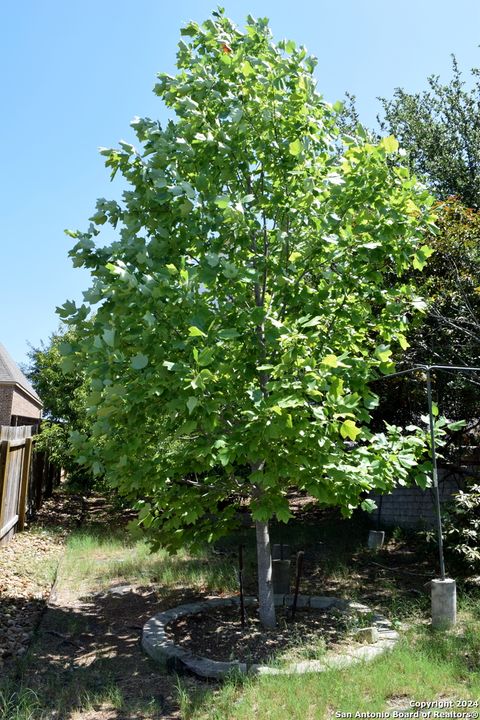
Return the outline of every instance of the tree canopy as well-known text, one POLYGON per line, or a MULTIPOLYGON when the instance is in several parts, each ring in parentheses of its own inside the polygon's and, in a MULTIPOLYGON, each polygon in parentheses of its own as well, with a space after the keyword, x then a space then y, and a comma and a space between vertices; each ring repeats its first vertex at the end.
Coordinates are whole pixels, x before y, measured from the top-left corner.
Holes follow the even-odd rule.
POLYGON ((65 373, 62 368, 62 349, 68 349, 74 340, 74 330, 62 328, 57 332, 52 334, 47 343, 43 343, 40 347, 32 347, 29 352, 29 366, 25 371, 44 404, 44 418, 42 424, 42 431, 37 442, 38 449, 47 448, 53 461, 65 470, 69 479, 80 482, 84 488, 92 482, 92 476, 85 468, 81 468, 76 459, 78 454, 71 444, 70 433, 75 432, 88 436, 89 428, 89 421, 86 410, 86 390, 85 375, 79 366, 75 372, 65 373))
MULTIPOLYGON (((479 213, 464 206, 458 199, 452 198, 439 204, 436 233, 427 240, 434 252, 423 273, 415 273, 414 280, 419 292, 425 299, 426 311, 411 330, 409 337, 410 346, 402 355, 402 362, 407 366, 418 364, 466 366, 477 367, 480 348, 480 295, 479 258, 480 218, 479 213)), ((436 374, 435 389, 443 411, 449 418, 458 420, 462 417, 477 424, 477 411, 480 394, 480 388, 476 375, 444 372, 436 374)), ((377 415, 392 422, 405 423, 425 412, 424 384, 413 378, 405 377, 390 385, 377 415)))
MULTIPOLYGON (((444 85, 436 74, 428 79, 429 89, 418 94, 398 87, 391 99, 382 98, 383 114, 379 119, 381 130, 395 134, 410 166, 428 185, 438 198, 438 230, 425 240, 435 252, 424 273, 417 273, 414 279, 419 293, 426 299, 427 311, 417 322, 415 331, 410 334, 410 349, 401 357, 405 364, 443 364, 477 366, 479 349, 479 229, 480 92, 479 69, 472 69, 470 81, 465 81, 454 56, 452 79, 444 85)), ((444 373, 436 376, 435 385, 443 410, 452 418, 475 418, 478 401, 478 378, 458 374, 454 377, 444 373)), ((410 421, 424 412, 425 400, 422 384, 413 378, 405 378, 389 384, 376 418, 400 422, 410 421)), ((354 97, 347 94, 347 102, 342 114, 343 127, 347 132, 357 127, 359 120, 354 97)), ((375 131, 369 131, 371 139, 379 136, 375 131)))
POLYGON ((392 132, 406 151, 411 168, 421 177, 426 179, 438 197, 443 200, 452 195, 457 196, 467 207, 479 209, 480 202, 480 69, 472 68, 470 88, 465 82, 455 57, 453 57, 451 81, 443 85, 438 76, 433 75, 428 79, 429 89, 420 93, 411 93, 398 87, 392 99, 381 99, 384 113, 381 125, 383 131, 392 132))
MULTIPOLYGON (((109 483, 141 506, 140 519, 154 542, 174 550, 188 542, 214 541, 238 523, 236 508, 241 504, 250 508, 257 527, 261 611, 266 625, 274 621, 268 542, 268 519, 289 520, 287 490, 297 488, 349 514, 373 487, 385 490, 405 481, 425 448, 420 431, 404 436, 396 426, 375 434, 367 427, 378 398, 368 382, 393 368, 392 351, 408 344, 405 336, 410 316, 423 305, 405 274, 412 265, 421 269, 430 253, 422 238, 433 222, 432 199, 401 166, 387 160, 397 156, 398 144, 392 136, 371 145, 363 134, 341 137, 338 125, 338 107, 326 103, 316 89, 313 58, 291 41, 274 44, 266 21, 249 18, 244 33, 219 11, 203 24, 189 23, 182 31, 175 76, 160 74, 155 90, 174 116, 165 126, 147 118, 132 121, 139 147, 122 141, 118 148, 101 150, 113 175, 119 172, 128 184, 121 203, 100 199, 87 232, 72 232, 74 265, 88 267, 94 279, 81 307, 69 301, 58 311, 76 330, 76 339, 66 349, 64 368, 84 367, 90 381, 89 407, 95 419, 90 447, 83 441, 81 460, 106 473, 109 483), (109 246, 98 246, 97 236, 106 222, 115 228, 117 239, 109 246)), ((417 480, 425 484, 425 473, 418 469, 417 480)))

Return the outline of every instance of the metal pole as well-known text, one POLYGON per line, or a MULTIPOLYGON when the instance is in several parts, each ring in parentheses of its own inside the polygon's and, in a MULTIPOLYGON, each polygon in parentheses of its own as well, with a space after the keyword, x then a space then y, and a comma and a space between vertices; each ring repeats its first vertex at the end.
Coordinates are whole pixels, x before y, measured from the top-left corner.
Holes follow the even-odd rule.
POLYGON ((291 611, 291 616, 290 618, 293 623, 296 611, 299 591, 300 580, 302 572, 304 555, 304 551, 300 551, 297 553, 296 570, 296 574, 295 589, 292 608, 291 611))
POLYGON ((243 559, 243 545, 239 545, 239 575, 240 597, 240 604, 241 626, 243 628, 245 628, 246 620, 244 598, 243 573, 244 568, 243 559))
POLYGON ((429 415, 432 462, 432 475, 433 487, 435 498, 435 504, 438 542, 440 566, 440 572, 441 580, 445 580, 445 568, 443 548, 443 538, 440 500, 438 482, 438 478, 436 452, 434 426, 434 422, 432 402, 431 379, 431 367, 426 367, 427 381, 427 391, 429 415))

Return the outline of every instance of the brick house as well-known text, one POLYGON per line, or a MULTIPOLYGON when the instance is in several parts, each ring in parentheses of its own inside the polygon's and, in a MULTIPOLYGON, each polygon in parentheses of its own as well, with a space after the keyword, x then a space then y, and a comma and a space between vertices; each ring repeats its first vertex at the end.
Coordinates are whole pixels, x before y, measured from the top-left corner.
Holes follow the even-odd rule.
POLYGON ((27 379, 0 342, 0 425, 10 426, 21 425, 31 425, 38 424, 41 418, 43 405, 39 397, 27 379))

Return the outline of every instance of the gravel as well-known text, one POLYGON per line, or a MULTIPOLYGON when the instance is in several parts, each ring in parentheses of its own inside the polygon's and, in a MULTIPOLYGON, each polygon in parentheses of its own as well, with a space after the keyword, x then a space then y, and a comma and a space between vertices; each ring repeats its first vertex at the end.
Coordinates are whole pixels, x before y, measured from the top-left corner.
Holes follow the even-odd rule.
POLYGON ((63 535, 54 535, 45 530, 28 531, 15 535, 8 545, 0 547, 0 666, 2 673, 8 670, 13 661, 22 657, 26 652, 47 602, 50 594, 63 543, 63 535))

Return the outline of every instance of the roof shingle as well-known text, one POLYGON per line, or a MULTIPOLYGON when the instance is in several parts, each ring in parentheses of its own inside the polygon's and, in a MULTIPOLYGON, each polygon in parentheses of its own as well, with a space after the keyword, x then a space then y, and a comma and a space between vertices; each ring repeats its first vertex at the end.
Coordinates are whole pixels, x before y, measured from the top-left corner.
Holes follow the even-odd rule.
POLYGON ((34 398, 38 403, 42 404, 38 395, 30 383, 2 344, 0 342, 0 384, 13 384, 17 385, 34 398))

